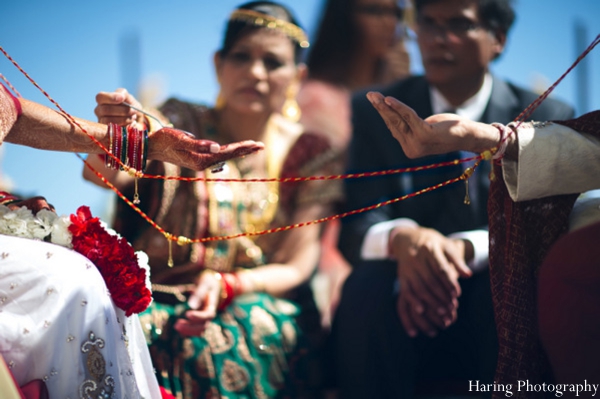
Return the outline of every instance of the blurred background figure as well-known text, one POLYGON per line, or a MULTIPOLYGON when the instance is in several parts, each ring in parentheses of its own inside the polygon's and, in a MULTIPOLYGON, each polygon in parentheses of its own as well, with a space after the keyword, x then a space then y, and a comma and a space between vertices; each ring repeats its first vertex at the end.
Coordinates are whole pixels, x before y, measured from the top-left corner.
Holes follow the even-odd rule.
MULTIPOLYGON (((300 122, 310 131, 318 132, 329 136, 332 143, 344 153, 350 139, 351 131, 350 98, 356 90, 388 83, 408 75, 410 71, 410 56, 405 46, 407 1, 403 0, 323 0, 320 17, 306 60, 308 75, 301 85, 298 100, 301 111, 300 122)), ((318 275, 314 282, 318 284, 317 299, 321 308, 323 325, 329 328, 333 312, 338 301, 341 286, 349 271, 348 265, 336 248, 339 231, 339 220, 327 224, 322 240, 323 248, 318 275)))
POLYGON ((301 122, 310 129, 316 131, 321 131, 333 137, 336 144, 342 146, 347 145, 350 134, 350 114, 349 101, 351 93, 362 88, 388 83, 408 75, 410 68, 409 54, 404 45, 405 26, 403 22, 406 4, 405 0, 326 0, 323 5, 321 18, 310 51, 307 56, 308 77, 303 83, 298 97, 298 101, 302 112, 301 122))

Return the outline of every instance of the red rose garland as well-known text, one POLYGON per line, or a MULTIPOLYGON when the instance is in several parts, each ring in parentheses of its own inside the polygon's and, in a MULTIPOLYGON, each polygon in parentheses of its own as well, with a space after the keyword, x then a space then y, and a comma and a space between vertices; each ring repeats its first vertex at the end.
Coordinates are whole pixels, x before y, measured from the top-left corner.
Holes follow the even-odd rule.
POLYGON ((92 218, 89 207, 81 206, 74 215, 70 216, 71 223, 68 229, 72 236, 73 249, 89 259, 99 270, 105 281, 113 301, 120 308, 125 311, 126 316, 136 313, 140 313, 148 307, 151 301, 151 293, 146 284, 146 271, 138 265, 138 259, 132 247, 124 238, 112 235, 105 230, 97 217, 92 218))

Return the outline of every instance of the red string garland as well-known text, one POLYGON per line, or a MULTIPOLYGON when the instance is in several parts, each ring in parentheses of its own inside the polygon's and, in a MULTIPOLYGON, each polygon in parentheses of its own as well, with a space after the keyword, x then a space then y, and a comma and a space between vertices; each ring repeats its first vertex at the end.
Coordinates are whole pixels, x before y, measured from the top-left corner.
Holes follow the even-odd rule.
MULTIPOLYGON (((70 122, 86 134, 116 163, 133 175, 139 178, 175 180, 187 182, 200 181, 229 182, 269 182, 290 183, 323 180, 330 180, 351 179, 390 175, 411 172, 415 172, 454 165, 475 160, 475 164, 471 167, 466 169, 460 176, 421 190, 393 199, 370 206, 314 220, 256 232, 247 232, 226 236, 218 236, 192 239, 185 237, 177 237, 166 231, 150 218, 103 176, 90 165, 80 154, 76 154, 101 180, 144 219, 156 229, 163 234, 170 244, 174 241, 181 245, 226 240, 248 236, 257 236, 280 232, 311 225, 330 221, 365 212, 408 199, 463 180, 467 182, 474 170, 482 160, 491 160, 501 143, 477 156, 446 162, 422 166, 365 173, 359 173, 322 176, 255 179, 236 179, 202 178, 152 175, 144 174, 125 165, 80 125, 25 72, 0 45, 0 50, 29 80, 36 87, 62 112, 66 115, 70 122)), ((542 103, 555 88, 600 41, 600 34, 595 39, 559 79, 525 109, 513 122, 517 123, 516 128, 542 103)), ((0 76, 19 97, 18 93, 1 73, 0 76)), ((502 140, 507 140, 512 131, 502 140)), ((465 202, 469 201, 467 196, 465 202)))

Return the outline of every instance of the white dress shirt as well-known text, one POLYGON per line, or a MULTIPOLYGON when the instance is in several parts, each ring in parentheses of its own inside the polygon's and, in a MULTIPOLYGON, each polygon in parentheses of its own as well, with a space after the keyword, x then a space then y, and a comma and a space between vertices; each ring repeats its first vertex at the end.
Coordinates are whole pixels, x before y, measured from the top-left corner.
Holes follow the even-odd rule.
MULTIPOLYGON (((493 80, 489 73, 485 75, 483 85, 477 93, 458 107, 453 107, 436 88, 430 86, 430 96, 432 103, 432 109, 434 114, 442 113, 449 109, 455 109, 455 114, 474 120, 480 120, 491 96, 493 80)), ((390 259, 389 246, 389 237, 392 230, 397 227, 418 227, 417 223, 411 219, 405 218, 399 218, 375 224, 368 229, 361 248, 361 258, 365 260, 375 260, 390 259)), ((450 235, 449 238, 465 239, 472 243, 474 250, 474 257, 467 265, 475 272, 487 268, 489 247, 487 230, 473 230, 475 231, 458 232, 450 235)), ((470 196, 476 201, 475 191, 469 191, 470 196)), ((465 152, 463 158, 473 156, 473 154, 465 152)), ((465 167, 471 166, 463 163, 465 167)))

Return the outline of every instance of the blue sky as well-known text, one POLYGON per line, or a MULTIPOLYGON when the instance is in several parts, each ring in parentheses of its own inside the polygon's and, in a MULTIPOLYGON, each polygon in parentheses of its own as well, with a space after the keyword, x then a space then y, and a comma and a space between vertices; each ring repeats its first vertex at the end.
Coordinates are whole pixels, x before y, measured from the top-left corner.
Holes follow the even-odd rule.
MULTIPOLYGON (((32 0, 6 2, 2 8, 2 22, 0 26, 0 45, 70 114, 94 121, 95 94, 100 91, 110 91, 122 86, 135 89, 130 82, 141 79, 145 87, 152 87, 149 97, 156 101, 175 96, 194 101, 212 103, 218 92, 212 66, 212 54, 218 48, 227 17, 233 8, 242 2, 237 0, 150 0, 58 1, 32 0), (139 53, 123 50, 123 43, 139 42, 139 53)), ((553 83, 573 62, 581 51, 575 45, 575 25, 583 26, 586 32, 586 47, 600 31, 600 0, 516 0, 517 20, 509 36, 506 53, 493 66, 493 73, 529 88, 546 87, 553 83)), ((105 216, 111 192, 95 187, 81 178, 83 163, 73 154, 42 151, 4 143, 1 149, 0 171, 12 181, 13 189, 28 196, 43 195, 56 207, 59 214, 73 213, 79 205, 89 205, 95 215, 105 216)), ((596 48, 587 58, 587 106, 578 100, 576 88, 577 68, 555 91, 553 96, 571 103, 580 114, 600 107, 600 49, 596 48)), ((0 53, 0 71, 24 97, 51 106, 42 94, 0 53)), ((311 36, 315 28, 323 0, 282 0, 283 4, 290 6, 311 36)), ((415 55, 413 70, 419 72, 421 67, 415 55)))

